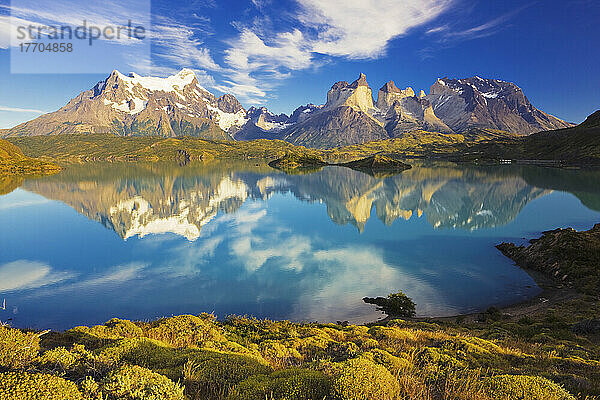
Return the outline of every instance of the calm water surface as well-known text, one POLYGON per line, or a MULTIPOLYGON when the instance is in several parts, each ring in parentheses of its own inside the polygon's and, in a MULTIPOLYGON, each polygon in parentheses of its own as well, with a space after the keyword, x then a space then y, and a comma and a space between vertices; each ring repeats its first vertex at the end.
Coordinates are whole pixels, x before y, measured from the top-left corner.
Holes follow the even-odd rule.
POLYGON ((371 321, 382 315, 360 299, 365 296, 384 296, 400 288, 415 300, 419 316, 440 316, 481 310, 493 305, 504 305, 531 297, 540 292, 533 280, 493 247, 503 241, 523 242, 545 230, 569 226, 585 230, 600 220, 600 173, 510 166, 487 167, 423 164, 394 177, 378 178, 340 167, 328 167, 310 175, 287 175, 264 166, 220 164, 190 166, 101 164, 72 167, 58 175, 37 179, 0 181, 0 216, 0 302, 6 298, 6 310, 0 310, 0 320, 11 318, 13 326, 62 329, 82 324, 97 324, 112 318, 145 319, 184 313, 215 312, 220 318, 232 313, 301 321, 371 321))

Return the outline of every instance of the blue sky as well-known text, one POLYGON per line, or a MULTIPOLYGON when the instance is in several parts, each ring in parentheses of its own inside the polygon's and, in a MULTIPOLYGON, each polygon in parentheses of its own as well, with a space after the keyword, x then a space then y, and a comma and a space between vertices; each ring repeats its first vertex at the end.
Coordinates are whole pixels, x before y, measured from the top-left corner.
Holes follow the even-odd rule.
MULTIPOLYGON (((166 0, 151 0, 151 25, 148 28, 151 51, 147 60, 123 43, 119 50, 130 57, 97 56, 101 45, 94 47, 95 55, 104 60, 100 70, 107 69, 100 73, 90 73, 83 63, 91 57, 80 57, 79 61, 69 61, 64 70, 78 70, 83 73, 14 73, 11 71, 11 52, 13 57, 17 49, 10 44, 11 15, 20 21, 65 23, 85 16, 91 20, 120 24, 132 15, 139 14, 139 8, 124 9, 122 2, 102 1, 102 7, 93 9, 92 3, 57 8, 70 0, 0 0, 0 126, 3 129, 38 116, 41 112, 55 111, 82 91, 104 78, 114 67, 125 73, 133 71, 143 75, 165 76, 185 67, 194 69, 202 85, 215 94, 233 93, 245 106, 265 105, 274 112, 290 113, 300 104, 325 102, 326 92, 336 80, 352 81, 364 71, 374 92, 388 80, 394 80, 398 86, 428 91, 438 77, 467 77, 476 75, 516 82, 536 107, 569 121, 578 122, 600 107, 600 2, 594 0, 570 0, 570 1, 467 1, 467 0, 241 0, 237 1, 197 0, 172 2, 166 0)), ((32 64, 42 72, 51 68, 43 59, 32 64)))

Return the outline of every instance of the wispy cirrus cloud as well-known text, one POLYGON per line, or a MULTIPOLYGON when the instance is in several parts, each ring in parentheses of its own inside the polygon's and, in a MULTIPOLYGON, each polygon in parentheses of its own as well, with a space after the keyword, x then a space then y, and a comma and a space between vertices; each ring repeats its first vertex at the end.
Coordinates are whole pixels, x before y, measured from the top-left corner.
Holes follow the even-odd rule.
POLYGON ((490 36, 495 34, 507 27, 510 20, 515 16, 525 9, 531 6, 534 3, 530 3, 480 24, 466 28, 460 28, 449 23, 432 28, 426 31, 426 35, 437 36, 437 39, 441 42, 453 42, 476 39, 490 36))
MULTIPOLYGON (((210 19, 198 11, 207 7, 219 7, 218 2, 185 5, 186 18, 182 18, 180 7, 173 10, 167 8, 153 10, 151 34, 153 47, 151 64, 133 59, 130 66, 139 72, 169 74, 182 67, 194 68, 202 85, 219 91, 232 93, 245 102, 258 104, 265 101, 282 80, 289 78, 293 72, 317 67, 335 58, 355 59, 377 59, 385 54, 390 41, 407 34, 410 30, 434 20, 457 0, 347 0, 342 7, 336 0, 292 0, 290 10, 285 17, 291 24, 275 25, 270 23, 278 15, 272 15, 271 0, 253 0, 248 3, 254 6, 260 16, 246 21, 230 21, 239 31, 234 37, 218 39, 226 46, 218 62, 205 42, 205 38, 214 34, 210 19)), ((122 15, 122 6, 110 1, 110 7, 94 8, 93 13, 85 10, 64 10, 57 14, 57 4, 49 10, 42 8, 11 8, 12 15, 28 21, 59 21, 71 24, 79 23, 84 18, 95 21, 98 26, 107 25, 122 15)), ((0 32, 9 29, 0 20, 0 32)), ((9 46, 3 41, 0 33, 0 46, 9 46)))
POLYGON ((38 113, 42 114, 48 112, 42 110, 26 108, 12 107, 4 106, 0 105, 0 111, 13 112, 34 113, 38 113))
POLYGON ((153 53, 154 56, 173 64, 212 71, 219 71, 223 68, 215 62, 209 49, 204 46, 202 40, 198 39, 199 35, 206 33, 206 29, 203 25, 194 27, 177 22, 167 17, 155 16, 155 20, 152 27, 152 39, 156 49, 153 53))

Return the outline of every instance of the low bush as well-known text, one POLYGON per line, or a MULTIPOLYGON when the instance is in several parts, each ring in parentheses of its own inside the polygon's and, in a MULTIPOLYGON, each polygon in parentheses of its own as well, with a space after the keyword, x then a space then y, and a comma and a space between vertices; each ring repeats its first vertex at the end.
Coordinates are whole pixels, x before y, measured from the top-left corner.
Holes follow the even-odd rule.
POLYGON ((63 347, 58 347, 44 352, 38 360, 38 364, 44 369, 56 370, 65 371, 72 367, 73 365, 77 363, 78 359, 77 355, 71 352, 63 347))
POLYGON ((100 386, 102 392, 108 399, 121 400, 185 400, 183 387, 175 383, 164 376, 139 366, 123 366, 117 370, 113 371, 102 381, 100 386))
POLYGON ((371 361, 365 358, 358 358, 342 362, 334 371, 335 376, 332 387, 334 398, 342 400, 394 400, 400 398, 400 387, 397 380, 386 368, 371 361))
POLYGON ((200 316, 186 315, 177 316, 156 321, 150 324, 149 328, 146 333, 147 337, 161 341, 176 347, 193 346, 202 346, 208 344, 210 348, 211 342, 226 341, 222 329, 218 328, 214 321, 214 316, 208 314, 204 314, 200 316))
POLYGON ((256 375, 267 374, 271 372, 271 368, 260 363, 255 359, 247 356, 232 354, 221 354, 216 352, 212 354, 204 354, 201 360, 199 356, 187 362, 183 368, 184 381, 187 390, 190 395, 195 398, 204 398, 208 396, 217 396, 226 394, 229 388, 250 377, 256 375))
POLYGON ((575 400, 575 398, 560 386, 542 377, 536 376, 514 375, 500 375, 485 379, 484 384, 490 397, 496 400, 517 400, 521 399, 525 400, 575 400))
POLYGON ((0 373, 0 399, 5 400, 46 400, 50 399, 63 400, 83 400, 83 396, 79 391, 76 384, 56 376, 48 374, 34 374, 23 372, 7 372, 5 373, 0 373))
POLYGON ((233 400, 262 400, 266 399, 273 400, 320 400, 330 398, 331 392, 331 378, 322 372, 308 369, 293 368, 275 372, 269 375, 257 375, 249 378, 243 381, 230 391, 228 399, 233 400))
POLYGON ((36 358, 40 349, 39 340, 39 336, 33 333, 25 333, 17 329, 14 329, 0 325, 0 369, 21 369, 31 364, 36 358))

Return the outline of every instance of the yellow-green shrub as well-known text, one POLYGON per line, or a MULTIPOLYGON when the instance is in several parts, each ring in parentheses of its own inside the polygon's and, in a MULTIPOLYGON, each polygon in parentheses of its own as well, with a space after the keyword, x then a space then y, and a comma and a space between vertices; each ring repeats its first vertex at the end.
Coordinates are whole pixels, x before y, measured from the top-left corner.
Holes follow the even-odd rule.
POLYGON ((214 321, 214 316, 208 314, 204 314, 199 317, 191 315, 183 315, 159 320, 152 323, 146 333, 148 337, 161 341, 176 347, 191 346, 203 346, 205 342, 226 341, 221 328, 218 328, 214 321))
POLYGON ((56 376, 47 374, 32 374, 24 372, 8 372, 6 373, 0 373, 0 399, 5 400, 60 400, 84 400, 81 394, 78 390, 76 384, 56 376))
POLYGON ((302 360, 302 355, 294 348, 290 348, 279 342, 271 340, 268 340, 261 343, 260 347, 260 351, 265 360, 266 360, 272 365, 279 368, 294 365, 302 360))
POLYGON ((24 333, 19 330, 6 327, 0 325, 0 366, 9 369, 19 369, 27 366, 35 360, 40 349, 39 342, 39 336, 32 333, 24 333))
POLYGON ((61 370, 65 371, 70 368, 77 363, 78 359, 77 355, 68 351, 65 347, 58 347, 57 348, 49 350, 43 353, 41 357, 39 357, 38 362, 44 369, 61 370))
POLYGON ((342 362, 336 369, 334 373, 333 389, 334 397, 341 400, 391 400, 398 399, 400 395, 400 388, 397 380, 385 367, 376 364, 365 358, 359 358, 342 362))
POLYGON ((395 377, 402 371, 407 369, 411 367, 410 362, 403 358, 397 357, 384 350, 378 349, 372 349, 372 350, 363 354, 362 357, 367 358, 375 363, 383 366, 391 372, 395 377))
POLYGON ((128 400, 184 400, 183 387, 175 383, 164 376, 139 366, 124 366, 110 373, 101 383, 101 390, 109 399, 128 400))
POLYGON ((92 377, 87 376, 79 383, 79 387, 80 391, 86 399, 93 400, 103 400, 101 391, 100 386, 92 377))
POLYGON ((467 367, 466 363, 456 358, 446 350, 433 347, 425 347, 416 356, 416 363, 421 369, 442 371, 463 369, 467 367))
POLYGON ((201 358, 197 357, 187 362, 183 369, 185 385, 189 392, 196 394, 210 395, 225 394, 230 387, 246 379, 251 376, 270 373, 273 370, 267 366, 262 364, 255 359, 247 356, 234 354, 218 353, 209 354, 206 352, 201 358))
POLYGON ((124 339, 100 349, 97 353, 96 360, 110 366, 114 366, 119 365, 125 362, 151 368, 156 367, 168 368, 172 366, 181 365, 185 362, 185 356, 178 353, 171 347, 161 342, 152 339, 144 338, 136 338, 134 339, 124 339))
POLYGON ((331 378, 319 371, 297 368, 283 370, 277 371, 269 375, 258 375, 248 378, 237 385, 230 393, 228 399, 233 400, 262 400, 266 399, 279 400, 320 400, 329 398, 331 391, 331 378))
POLYGON ((112 338, 134 338, 143 336, 143 332, 142 329, 132 322, 128 320, 123 320, 115 318, 110 320, 104 324, 104 333, 107 337, 112 338))
POLYGON ((515 375, 500 375, 485 379, 484 384, 490 397, 496 400, 513 400, 517 399, 538 400, 574 400, 576 399, 560 386, 542 377, 535 376, 515 375))

